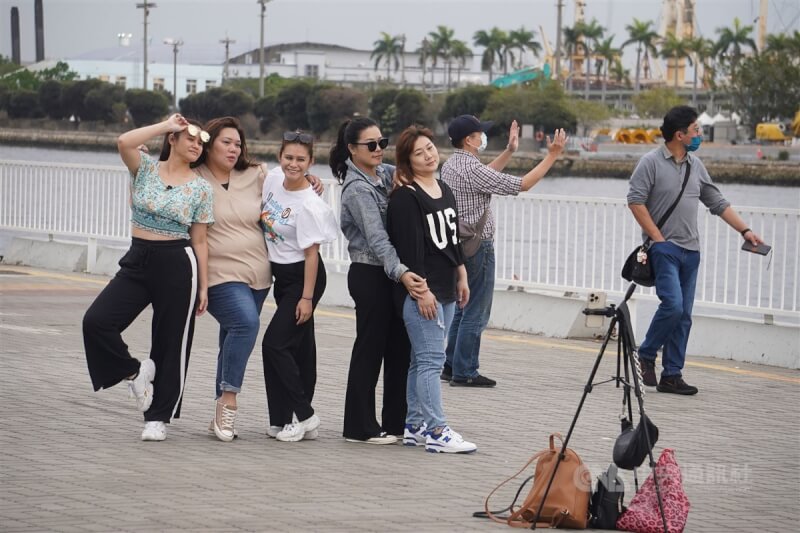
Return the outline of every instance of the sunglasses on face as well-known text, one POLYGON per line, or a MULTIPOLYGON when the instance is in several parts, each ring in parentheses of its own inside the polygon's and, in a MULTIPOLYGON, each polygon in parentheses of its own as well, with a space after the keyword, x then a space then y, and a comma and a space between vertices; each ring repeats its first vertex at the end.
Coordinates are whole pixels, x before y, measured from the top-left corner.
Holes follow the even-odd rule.
POLYGON ((291 142, 299 142, 305 144, 311 144, 313 140, 313 136, 311 134, 294 131, 286 131, 283 135, 284 141, 291 142))
POLYGON ((376 151, 378 147, 385 149, 388 145, 389 139, 385 137, 381 137, 378 141, 372 140, 367 142, 363 142, 351 143, 357 145, 361 145, 366 146, 368 151, 372 152, 376 151))
POLYGON ((189 124, 186 130, 190 136, 195 137, 199 137, 203 143, 207 143, 210 139, 210 134, 197 126, 193 124, 189 124))

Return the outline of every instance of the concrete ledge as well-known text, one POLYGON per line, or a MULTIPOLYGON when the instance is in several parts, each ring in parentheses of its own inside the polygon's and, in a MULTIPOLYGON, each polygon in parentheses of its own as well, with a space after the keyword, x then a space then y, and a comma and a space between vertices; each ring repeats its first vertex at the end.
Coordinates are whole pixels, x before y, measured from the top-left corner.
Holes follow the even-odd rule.
MULTIPOLYGON (((747 319, 721 316, 717 317, 695 314, 687 352, 691 354, 796 369, 800 368, 800 327, 780 324, 770 325, 747 319)), ((604 318, 604 326, 599 328, 585 328, 582 311, 586 305, 585 297, 557 292, 524 292, 504 289, 495 291, 489 327, 559 338, 590 338, 606 332, 608 320, 604 318)), ((4 260, 6 264, 26 265, 64 271, 85 271, 87 263, 87 244, 15 237, 4 260)), ((354 304, 347 288, 347 273, 329 271, 326 291, 322 299, 323 305, 353 308, 354 304)), ((111 276, 117 272, 119 259, 124 255, 126 248, 111 246, 98 246, 96 263, 93 273, 111 276)), ((649 322, 650 314, 640 316, 643 323, 637 324, 637 301, 631 300, 630 305, 636 330, 646 327, 645 320, 649 322)), ((643 331, 636 338, 641 343, 643 331)))
POLYGON ((741 318, 704 316, 695 314, 687 350, 690 355, 708 355, 718 358, 795 369, 800 369, 800 328, 796 326, 773 324, 767 324, 741 318))

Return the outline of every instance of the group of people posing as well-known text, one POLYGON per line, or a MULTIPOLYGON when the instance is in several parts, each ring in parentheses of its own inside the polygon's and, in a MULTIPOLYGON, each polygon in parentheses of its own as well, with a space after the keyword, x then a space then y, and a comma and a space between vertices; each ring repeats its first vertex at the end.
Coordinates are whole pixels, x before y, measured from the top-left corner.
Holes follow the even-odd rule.
MULTIPOLYGON (((132 246, 119 262, 120 269, 83 316, 83 334, 89 372, 95 391, 125 381, 146 421, 141 440, 164 441, 168 422, 179 416, 196 316, 208 311, 220 324, 214 413, 208 431, 226 443, 236 438, 237 401, 248 360, 257 340, 262 307, 271 286, 277 307, 262 339, 262 359, 269 417, 267 435, 282 442, 317 438, 320 421, 312 405, 316 383, 316 348, 313 316, 327 283, 319 246, 338 237, 336 217, 321 195, 320 181, 308 172, 314 160, 314 138, 301 131, 284 132, 277 167, 271 171, 249 158, 243 129, 234 117, 217 118, 203 125, 176 114, 163 122, 124 133, 118 140, 119 153, 131 174, 132 246), (153 310, 150 357, 140 362, 130 354, 121 334, 149 304, 153 310), (141 149, 141 144, 161 134, 165 137, 158 161, 141 149)), ((342 123, 328 163, 342 187, 339 226, 347 240, 351 263, 346 284, 355 304, 356 330, 346 389, 343 435, 348 442, 420 446, 431 452, 469 453, 477 448, 449 426, 442 404, 441 382, 467 387, 493 387, 497 382, 478 373, 481 335, 488 322, 495 280, 494 223, 490 202, 493 194, 514 195, 532 188, 548 172, 567 142, 563 129, 547 139, 547 156, 522 178, 502 172, 519 145, 519 126, 512 123, 507 148, 488 165, 479 160, 492 124, 464 114, 449 123, 448 133, 455 152, 439 170, 439 156, 431 130, 413 125, 397 136, 394 166, 383 163, 383 152, 389 142, 375 121, 360 116, 342 123), (382 364, 384 381, 380 422, 376 412, 376 388, 382 364), (469 248, 461 242, 471 236, 469 248)), ((661 203, 650 207, 654 179, 637 179, 632 208, 644 231, 657 242, 670 238, 635 206, 658 210, 661 203)), ((719 195, 712 195, 710 177, 698 173, 698 196, 734 226, 743 224, 719 195)), ((649 336, 641 351, 649 365, 661 345, 674 343, 667 320, 659 316, 659 339, 649 336)), ((666 379, 680 379, 681 356, 671 353, 666 379)), ((691 304, 668 316, 688 337, 685 315, 691 304)), ((676 144, 698 134, 691 124, 679 125, 676 144)), ((661 291, 658 297, 675 299, 672 285, 661 291)), ((654 386, 651 366, 644 383, 654 386)))
MULTIPOLYGON (((320 421, 312 406, 316 380, 316 350, 313 313, 326 287, 326 273, 318 247, 337 238, 337 218, 320 196, 323 187, 308 171, 314 160, 314 138, 301 131, 285 131, 279 153, 279 167, 271 170, 249 158, 243 128, 234 117, 217 118, 203 125, 175 113, 164 122, 125 133, 117 140, 120 154, 131 175, 132 246, 120 261, 120 269, 83 316, 83 333, 89 372, 95 391, 125 381, 146 421, 141 440, 164 441, 168 422, 179 416, 196 316, 208 311, 220 324, 214 413, 208 431, 224 442, 235 439, 238 400, 248 360, 257 340, 262 307, 271 286, 277 306, 261 342, 269 419, 267 435, 285 443, 317 438, 320 421), (121 334, 149 304, 153 307, 151 356, 141 362, 130 354, 121 334), (141 145, 160 134, 165 138, 157 161, 141 145)), ((356 332, 346 390, 343 436, 350 442, 423 446, 429 451, 465 453, 477 448, 449 426, 442 405, 440 378, 465 387, 495 385, 476 371, 480 335, 487 322, 494 275, 489 202, 492 193, 516 194, 539 181, 563 149, 566 137, 562 129, 550 140, 548 157, 522 180, 500 172, 518 146, 518 125, 512 125, 508 149, 473 183, 456 183, 462 166, 482 165, 476 155, 485 148, 489 123, 467 115, 454 120, 448 131, 456 149, 449 181, 444 168, 439 180, 439 156, 431 130, 413 125, 398 135, 395 166, 382 163, 388 141, 375 121, 361 116, 343 123, 330 153, 330 167, 342 186, 340 226, 347 240, 351 262, 347 285, 356 307, 356 332), (470 224, 477 226, 481 247, 466 258, 459 235, 470 224), (484 194, 486 199, 460 214, 456 194, 484 194), (384 372, 382 412, 378 422, 375 394, 382 364, 384 372), (477 259, 491 266, 469 264, 477 259)))

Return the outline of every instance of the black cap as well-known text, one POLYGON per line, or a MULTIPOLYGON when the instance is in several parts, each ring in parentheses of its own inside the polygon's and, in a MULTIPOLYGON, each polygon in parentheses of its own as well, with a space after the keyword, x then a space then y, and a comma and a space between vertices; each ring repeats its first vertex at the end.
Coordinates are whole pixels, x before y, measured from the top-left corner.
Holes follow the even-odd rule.
POLYGON ((472 115, 462 115, 452 120, 448 127, 448 134, 451 142, 455 143, 463 139, 474 132, 487 132, 493 125, 493 121, 481 121, 476 117, 472 115))

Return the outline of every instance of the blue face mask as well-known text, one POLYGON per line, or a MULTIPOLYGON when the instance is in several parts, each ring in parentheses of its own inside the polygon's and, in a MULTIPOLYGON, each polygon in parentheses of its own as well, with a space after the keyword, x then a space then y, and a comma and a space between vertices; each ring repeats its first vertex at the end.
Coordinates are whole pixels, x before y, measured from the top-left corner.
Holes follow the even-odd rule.
POLYGON ((702 142, 702 137, 700 136, 696 136, 691 139, 691 143, 688 145, 684 144, 685 147, 688 152, 693 152, 699 149, 700 146, 702 142))

